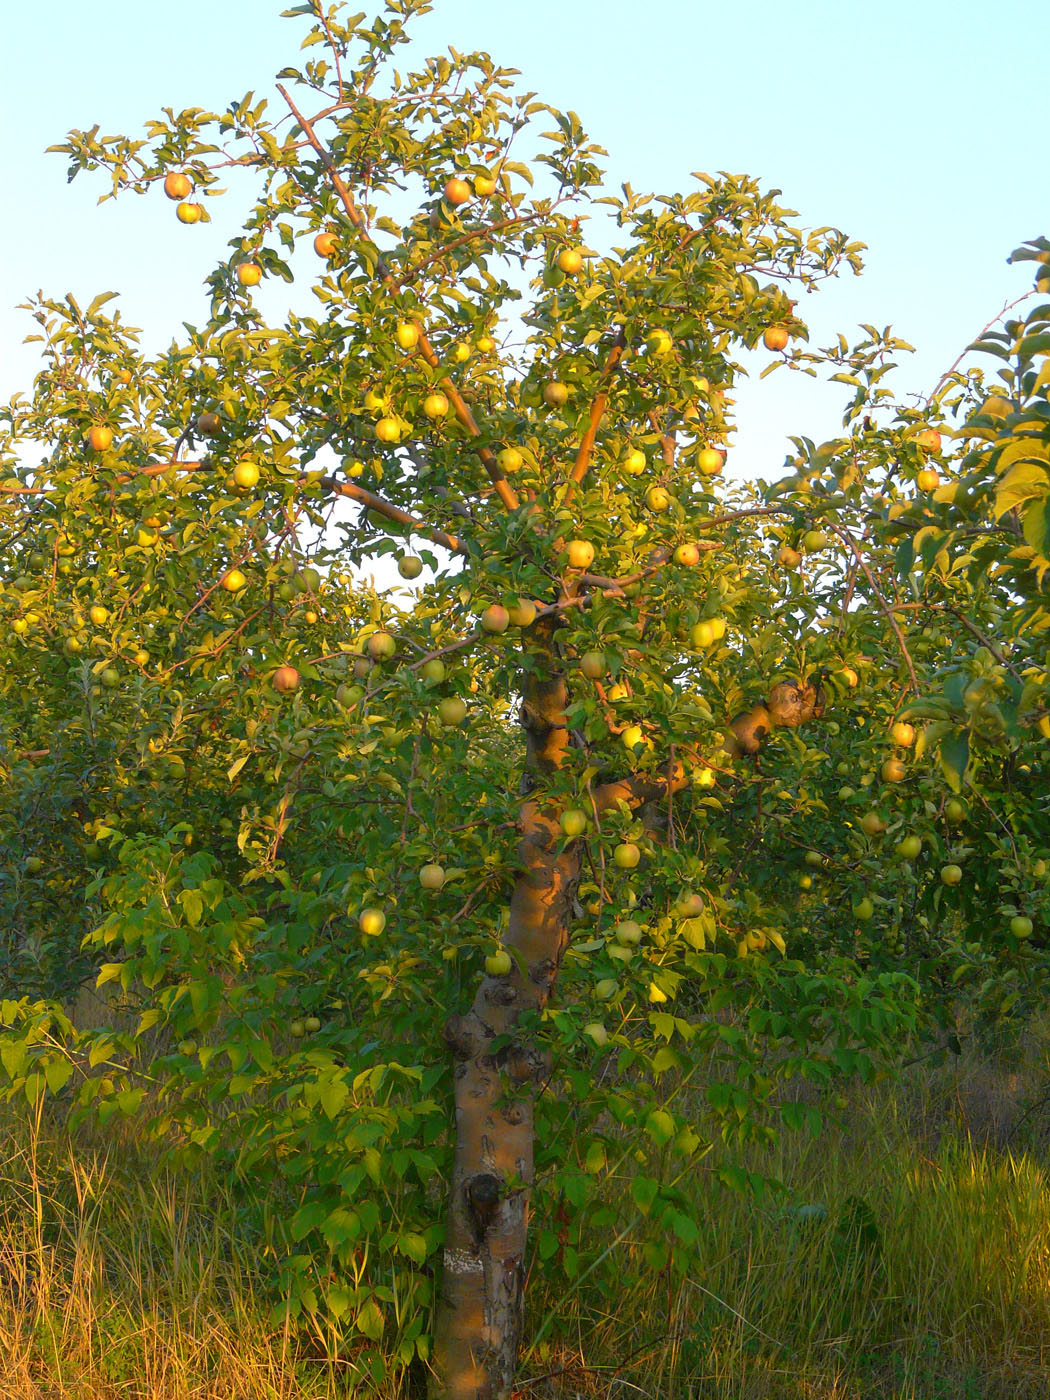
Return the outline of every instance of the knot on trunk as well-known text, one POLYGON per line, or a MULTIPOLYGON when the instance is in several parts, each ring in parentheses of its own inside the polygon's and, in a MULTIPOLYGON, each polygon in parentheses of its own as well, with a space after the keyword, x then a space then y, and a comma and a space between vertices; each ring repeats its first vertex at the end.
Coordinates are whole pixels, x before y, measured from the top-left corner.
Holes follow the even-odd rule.
POLYGON ((444 1027, 444 1038, 457 1060, 464 1060, 470 1058, 474 1051, 475 1041, 470 1029, 467 1025, 464 1018, 456 1014, 450 1017, 444 1027))
POLYGON ((501 1197, 502 1185, 501 1179, 491 1173, 481 1172, 468 1179, 464 1184, 464 1190, 468 1212, 474 1232, 479 1242, 490 1227, 495 1217, 501 1197))

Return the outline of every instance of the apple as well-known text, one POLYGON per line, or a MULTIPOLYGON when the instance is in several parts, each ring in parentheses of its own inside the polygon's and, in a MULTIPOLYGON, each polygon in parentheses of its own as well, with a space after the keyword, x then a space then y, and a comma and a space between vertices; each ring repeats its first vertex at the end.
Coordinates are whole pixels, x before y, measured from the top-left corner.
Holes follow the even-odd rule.
POLYGON ((501 470, 506 474, 513 474, 521 467, 523 460, 521 453, 516 449, 508 447, 500 451, 497 457, 497 462, 501 470))
POLYGON ((1007 416, 1011 410, 1011 403, 1004 397, 995 393, 986 399, 979 412, 994 417, 1001 418, 1007 416))
POLYGON ((805 863, 811 867, 817 868, 822 867, 825 863, 825 858, 823 854, 814 850, 808 850, 804 856, 805 863))
POLYGON ((93 625, 100 627, 105 623, 109 615, 108 609, 101 605, 97 604, 91 606, 88 611, 89 618, 93 625))
POLYGON ((822 531, 816 529, 812 529, 805 532, 803 539, 803 544, 806 551, 811 553, 820 551, 829 547, 830 541, 822 531))
POLYGON ((723 618, 707 618, 698 622, 690 629, 690 639, 693 646, 707 648, 712 646, 724 636, 725 630, 725 623, 723 618))
POLYGON ((601 1000, 609 1000, 615 995, 618 988, 618 984, 615 978, 607 978, 599 980, 595 985, 594 992, 595 997, 601 1000))
POLYGON ((798 551, 791 547, 785 545, 780 550, 778 554, 778 561, 785 569, 794 570, 798 568, 800 564, 802 556, 798 551))
POLYGON ((953 824, 959 824, 967 817, 967 809, 964 803, 956 798, 952 798, 947 803, 945 809, 945 815, 947 820, 953 824))
POLYGON ((508 975, 511 971, 513 964, 511 956, 506 949, 501 948, 485 957, 485 971, 491 977, 502 977, 508 975))
POLYGON ((473 181, 474 191, 476 195, 482 198, 488 198, 495 192, 497 185, 496 180, 489 175, 476 175, 473 181))
POLYGON ((626 947, 638 946, 643 935, 642 927, 635 920, 623 920, 616 925, 613 935, 619 945, 626 947))
POLYGON ((287 694, 293 692, 298 688, 300 681, 299 672, 293 667, 288 665, 277 668, 272 677, 272 684, 275 690, 282 694, 287 694))
POLYGON ((396 653, 397 647, 395 638, 390 634, 384 631, 377 631, 370 635, 367 640, 366 645, 369 656, 375 661, 380 662, 392 659, 396 653))
POLYGON ((30 856, 24 862, 24 870, 29 874, 38 874, 44 867, 44 860, 37 856, 30 856))
POLYGON ((451 354, 453 361, 460 364, 464 363, 470 358, 471 352, 471 347, 465 343, 461 342, 453 347, 451 354))
POLYGON ((106 425, 96 424, 90 428, 86 435, 86 439, 92 449, 99 452, 104 452, 112 445, 114 435, 112 429, 106 425))
POLYGON ((568 808, 561 814, 560 823, 562 830, 566 836, 571 839, 577 838, 587 830, 589 823, 587 814, 584 810, 577 808, 568 808))
POLYGON ((867 836, 872 837, 879 835, 886 830, 887 824, 876 812, 872 811, 864 814, 859 823, 862 830, 867 836))
POLYGON ((401 427, 398 419, 388 416, 384 416, 377 421, 374 429, 376 438, 382 443, 395 443, 399 441, 401 436, 401 427))
POLYGON ((583 266, 584 261, 582 253, 577 248, 567 248, 560 251, 556 259, 558 268, 566 275, 574 276, 579 273, 583 266))
POLYGON ((781 351, 787 346, 789 339, 789 332, 785 327, 778 325, 767 327, 763 335, 763 343, 766 348, 772 351, 781 351))
POLYGON ((716 783, 716 775, 714 770, 708 766, 703 766, 694 771, 692 778, 693 785, 702 790, 715 788, 716 783))
POLYGON ((614 862, 622 869, 634 869, 638 864, 641 857, 641 851, 635 842, 625 842, 617 845, 614 850, 613 855, 614 862))
POLYGON ((328 259, 334 255, 338 248, 338 236, 334 231, 326 230, 318 233, 313 240, 313 247, 316 254, 320 257, 328 259))
POLYGON ((202 219, 204 210, 201 204, 194 202, 181 202, 176 209, 176 216, 181 223, 188 224, 194 224, 202 219))
POLYGON ((861 921, 866 921, 871 919, 874 913, 874 906, 872 900, 866 894, 853 905, 853 913, 856 918, 861 921))
POLYGON ((238 282, 243 286, 250 287, 258 285, 262 278, 262 268, 254 262, 246 262, 238 265, 236 272, 238 282))
POLYGON ((699 916, 704 910, 704 901, 702 896, 697 892, 686 891, 679 895, 675 907, 678 916, 682 918, 690 918, 699 916))
POLYGON ((589 541, 581 539, 574 539, 568 542, 567 551, 568 562, 571 567, 586 570, 593 562, 595 555, 594 547, 589 541))
POLYGON ((859 674, 851 667, 845 666, 836 674, 851 688, 856 687, 859 683, 859 674))
POLYGON ((435 421, 444 417, 449 412, 449 400, 445 394, 438 392, 434 392, 427 395, 423 402, 423 411, 426 417, 435 421))
POLYGON ((633 752, 638 745, 648 745, 648 741, 642 728, 635 723, 626 727, 621 734, 621 741, 627 749, 633 752))
POLYGON ((305 623, 312 626, 318 622, 318 615, 316 611, 310 610, 306 610, 303 615, 305 623))
POLYGON ((1034 927, 1033 922, 1029 917, 1022 915, 1014 915, 1010 921, 1010 931, 1017 939, 1026 939, 1031 936, 1034 927))
POLYGON ((531 598, 519 598, 514 607, 507 609, 511 621, 515 627, 531 627, 536 620, 537 607, 531 598))
POLYGON ((666 512, 670 508, 671 498, 669 493, 663 486, 653 486, 648 489, 645 497, 646 503, 651 510, 658 513, 666 512))
POLYGON ((483 354, 490 354, 495 350, 496 346, 495 340, 490 335, 480 335, 475 342, 478 351, 483 354))
POLYGON ((431 658, 424 663, 421 669, 421 673, 424 680, 430 683, 435 684, 443 682, 446 677, 446 666, 439 658, 431 658))
POLYGON ((610 686, 606 693, 606 697, 609 701, 614 703, 628 698, 630 693, 627 685, 622 682, 617 682, 610 686))
POLYGON ((567 386, 557 381, 550 381, 545 384, 542 392, 544 400, 549 407, 561 408, 568 400, 570 391, 567 386))
POLYGON ((447 181, 444 187, 443 194, 448 203, 454 206, 459 206, 467 202, 471 197, 472 191, 470 186, 466 180, 455 176, 447 181))
POLYGON ((191 179, 186 173, 173 171, 166 176, 163 187, 165 195, 172 201, 183 201, 191 192, 193 187, 191 179))
POLYGON ((887 783, 897 783, 903 781, 907 774, 907 770, 903 762, 895 757, 887 760, 881 765, 880 773, 882 780, 887 783))
POLYGON ((645 344, 650 354, 659 357, 664 357, 671 353, 673 346, 673 339, 665 330, 657 329, 650 333, 645 344))
POLYGON ((259 468, 255 462, 247 459, 243 459, 234 466, 233 477, 237 486, 242 489, 250 489, 257 485, 260 478, 259 468))
POLYGON ((510 616, 508 610, 498 604, 492 604, 483 611, 480 618, 481 628, 487 632, 494 634, 500 634, 506 631, 510 623, 510 616))
POLYGON ((609 1039, 608 1032, 604 1024, 597 1022, 590 1022, 583 1026, 583 1034, 590 1038, 595 1045, 601 1047, 606 1045, 609 1039))
POLYGON ((915 728, 910 724, 899 720, 891 727, 891 736, 896 744, 903 748, 909 748, 915 743, 915 728))
POLYGON ((337 686, 334 697, 336 704, 343 708, 347 708, 357 702, 364 693, 361 687, 344 684, 337 686))
POLYGON ((444 697, 438 704, 438 717, 441 723, 448 727, 456 727, 462 724, 466 717, 467 711, 466 705, 462 698, 458 696, 444 697))
POLYGON ((203 436, 215 436, 221 431, 221 420, 219 414, 213 411, 205 411, 196 419, 196 428, 198 433, 203 436))
POLYGON ((579 664, 581 672, 588 680, 599 680, 606 674, 606 659, 603 652, 597 651, 590 651, 581 655, 579 664))
POLYGON ((106 667, 101 672, 99 678, 104 687, 110 689, 114 689, 118 687, 120 683, 120 673, 113 667, 106 667))
POLYGON ((714 447, 708 447, 701 450, 697 455, 697 467, 702 474, 708 476, 715 476, 721 473, 725 462, 725 454, 714 447))
POLYGON ((239 568, 233 568, 223 575, 221 582, 223 588, 227 591, 233 593, 241 592, 247 585, 248 579, 239 568))
POLYGON ((940 478, 938 473, 932 468, 924 468, 917 473, 916 480, 917 487, 922 491, 927 492, 931 492, 937 489, 940 484, 940 478))
POLYGON ((695 567, 700 561, 700 552, 696 544, 686 541, 675 548, 673 556, 675 563, 687 567, 695 567))
POLYGON ((953 863, 943 866, 940 872, 940 878, 943 884, 947 886, 953 886, 957 885, 961 882, 963 875, 963 871, 959 865, 953 863))
POLYGON ((443 887, 446 877, 445 870, 441 865, 434 863, 428 863, 421 867, 419 874, 419 883, 424 890, 433 891, 439 890, 443 887))
POLYGON ((916 435, 915 442, 920 446, 934 452, 940 452, 942 444, 941 434, 934 428, 925 428, 916 435))
POLYGON ((358 916, 358 926, 361 932, 367 936, 377 936, 382 933, 386 925, 386 916, 382 910, 374 907, 365 907, 358 916))
POLYGON ((896 844, 896 853, 900 859, 911 861, 918 857, 922 849, 922 839, 917 835, 912 834, 907 836, 896 844))
POLYGON ((419 341, 419 329, 413 322, 399 323, 395 330, 395 338, 400 348, 407 351, 415 348, 419 341))
POLYGON ((422 573, 423 563, 417 556, 407 555, 399 559, 397 567, 401 577, 407 580, 415 579, 422 573))
POLYGON ((803 873, 798 876, 797 883, 799 888, 804 891, 812 889, 813 884, 813 877, 807 873, 803 873))

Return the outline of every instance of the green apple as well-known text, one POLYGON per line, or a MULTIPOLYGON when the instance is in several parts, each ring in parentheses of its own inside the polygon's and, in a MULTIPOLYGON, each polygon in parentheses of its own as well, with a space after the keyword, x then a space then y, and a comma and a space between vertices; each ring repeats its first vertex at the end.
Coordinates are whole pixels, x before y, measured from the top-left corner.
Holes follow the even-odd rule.
POLYGON ((446 677, 446 666, 439 658, 432 658, 424 663, 421 669, 421 674, 424 680, 432 684, 442 683, 446 677))
POLYGON ((639 944, 643 935, 642 926, 633 920, 624 920, 616 925, 613 935, 617 943, 624 947, 633 947, 639 944))
POLYGON ((1034 927, 1033 922, 1029 917, 1022 915, 1014 915, 1010 921, 1010 930, 1014 937, 1021 939, 1026 939, 1031 936, 1034 927))
POLYGON ((412 555, 405 555, 398 562, 398 571, 403 579, 412 580, 416 578, 421 574, 423 567, 422 560, 412 555))
POLYGON ((397 646, 394 636, 384 631, 378 631, 369 636, 366 644, 368 652, 372 659, 376 661, 385 661, 391 659, 396 653, 397 646))
POLYGON ((853 913, 856 918, 861 921, 866 921, 872 919, 874 912, 874 906, 872 900, 866 895, 853 904, 853 913))
POLYGON ((822 867, 825 863, 825 858, 823 854, 815 850, 811 850, 806 852, 804 859, 806 864, 814 868, 822 867))
POLYGON ((896 853, 901 859, 911 861, 918 857, 922 849, 922 839, 916 835, 908 835, 896 844, 896 853))
POLYGON ((358 919, 358 925, 361 932, 368 936, 377 936, 382 933, 386 925, 386 917, 383 911, 374 907, 367 907, 360 912, 358 919))
POLYGON ((320 1030, 321 1026, 321 1020, 316 1016, 311 1015, 305 1018, 303 1023, 306 1033, 314 1033, 320 1030))
POLYGON ((606 659, 604 653, 597 651, 590 651, 584 653, 580 658, 579 666, 583 675, 590 680, 599 680, 606 674, 606 659))
POLYGON ((568 808, 561 814, 560 823, 564 834, 571 839, 577 838, 587 830, 589 824, 586 812, 578 808, 568 808))
POLYGON ((501 948, 485 957, 485 972, 492 977, 502 977, 510 973, 513 965, 511 956, 505 949, 501 948))
POLYGON ((638 865, 641 855, 639 847, 634 842, 626 842, 617 845, 614 850, 613 855, 614 862, 622 869, 633 869, 638 865))
POLYGON ((466 718, 467 708, 462 698, 458 696, 444 697, 438 704, 438 717, 441 723, 448 727, 456 727, 462 724, 466 718))
POLYGON ((438 864, 431 863, 423 865, 419 872, 419 882, 423 889, 430 891, 440 890, 444 885, 446 877, 444 868, 438 864))
POLYGON ((967 809, 964 803, 958 799, 952 798, 947 803, 945 809, 945 816, 948 821, 953 824, 959 824, 967 817, 967 809))
POLYGON ((594 994, 597 999, 604 1000, 609 1000, 617 993, 619 983, 614 978, 606 978, 598 981, 595 985, 594 990, 594 994))
POLYGON ((671 499, 669 492, 663 486, 654 486, 647 489, 645 500, 650 509, 658 513, 666 512, 669 508, 671 499))
POLYGON ((948 886, 954 886, 959 884, 963 877, 963 872, 961 868, 958 864, 950 863, 941 868, 940 876, 942 883, 948 886))
POLYGON ((607 1030, 603 1023, 596 1022, 589 1022, 583 1028, 583 1034, 590 1038, 596 1046, 600 1047, 607 1044, 609 1038, 607 1030))

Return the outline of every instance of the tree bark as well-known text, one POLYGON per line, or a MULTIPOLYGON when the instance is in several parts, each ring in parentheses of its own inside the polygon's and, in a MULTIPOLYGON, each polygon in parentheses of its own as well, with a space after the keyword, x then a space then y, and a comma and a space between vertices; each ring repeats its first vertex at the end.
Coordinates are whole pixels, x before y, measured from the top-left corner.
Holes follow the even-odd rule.
MULTIPOLYGON (((556 811, 527 795, 520 812, 519 870, 512 893, 506 945, 514 962, 508 975, 484 978, 468 1013, 450 1018, 444 1030, 455 1060, 455 1146, 429 1400, 507 1400, 512 1390, 523 1317, 525 1260, 533 1166, 535 1089, 550 1073, 543 1054, 517 1031, 522 1014, 546 1006, 569 940, 571 905, 580 874, 580 842, 565 842, 556 811)), ((527 740, 526 790, 541 789, 543 774, 559 767, 570 739, 564 719, 568 693, 554 652, 552 624, 535 625, 521 717, 527 740)), ((761 707, 764 731, 746 751, 754 752, 775 724, 793 727, 821 714, 823 702, 818 686, 776 686, 761 707)), ((674 761, 663 774, 651 773, 605 784, 594 795, 599 813, 622 800, 636 806, 688 784, 683 764, 674 761)))
MULTIPOLYGON (((541 1051, 516 1034, 522 1013, 545 1007, 568 942, 571 906, 580 871, 579 844, 566 845, 556 814, 526 795, 520 813, 519 871, 513 889, 505 944, 514 962, 508 975, 484 978, 469 1012, 449 1019, 445 1033, 454 1056, 456 1138, 430 1390, 431 1400, 505 1400, 511 1393, 522 1324, 528 1217, 533 1173, 534 1093, 550 1070, 541 1051)), ((569 738, 565 723, 566 687, 557 670, 549 626, 538 625, 522 712, 527 744, 526 789, 542 784, 542 773, 558 768, 569 738)))

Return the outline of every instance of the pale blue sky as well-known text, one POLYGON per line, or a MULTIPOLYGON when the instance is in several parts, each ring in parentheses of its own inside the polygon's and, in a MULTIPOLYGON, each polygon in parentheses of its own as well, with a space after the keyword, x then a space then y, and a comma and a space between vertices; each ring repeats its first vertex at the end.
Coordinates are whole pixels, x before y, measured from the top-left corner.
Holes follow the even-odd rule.
MULTIPOLYGON (((675 0, 537 0, 516 4, 440 0, 417 29, 426 50, 486 48, 549 102, 578 111, 592 137, 608 149, 610 181, 648 190, 683 188, 694 169, 746 171, 781 189, 804 224, 835 224, 869 245, 867 274, 831 285, 799 306, 821 337, 864 320, 893 326, 918 348, 900 384, 923 392, 1003 302, 1030 287, 1030 270, 1003 261, 1015 243, 1050 231, 1045 102, 1050 16, 1041 0, 998 11, 972 0, 888 0, 866 5, 827 0, 733 4, 675 0)), ((64 158, 42 153, 73 125, 137 134, 144 120, 165 105, 220 108, 249 89, 269 94, 274 72, 295 60, 301 22, 281 20, 272 0, 93 0, 52 0, 8 7, 0 50, 0 114, 7 213, 0 223, 0 395, 29 384, 35 360, 20 342, 31 326, 11 308, 35 289, 88 299, 99 290, 119 290, 124 315, 156 348, 207 313, 200 282, 235 231, 239 200, 213 202, 211 227, 183 228, 164 198, 127 198, 95 208, 102 177, 66 186, 64 158)), ((744 423, 734 455, 739 466, 761 474, 776 472, 790 432, 826 437, 837 431, 838 404, 792 376, 776 375, 738 395, 744 423)))

